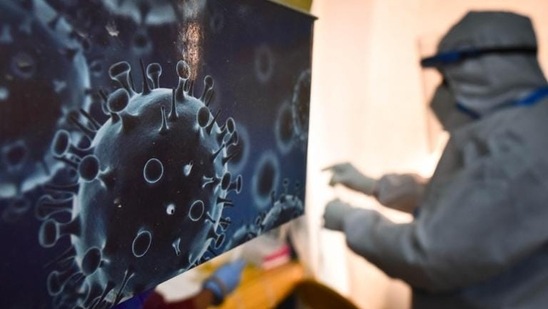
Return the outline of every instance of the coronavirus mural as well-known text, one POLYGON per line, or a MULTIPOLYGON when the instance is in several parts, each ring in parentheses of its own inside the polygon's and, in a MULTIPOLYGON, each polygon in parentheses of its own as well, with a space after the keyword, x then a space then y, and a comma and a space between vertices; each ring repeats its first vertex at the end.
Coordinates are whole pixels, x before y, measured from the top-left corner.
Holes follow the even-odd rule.
POLYGON ((74 193, 73 198, 61 199, 46 196, 40 201, 39 212, 45 220, 40 231, 40 243, 45 247, 52 247, 63 235, 72 235, 75 267, 66 275, 53 270, 48 281, 48 288, 51 294, 73 294, 82 289, 88 292, 74 305, 86 305, 103 303, 116 304, 124 297, 141 291, 154 283, 197 265, 208 248, 221 248, 230 219, 222 216, 224 208, 234 206, 228 196, 230 192, 240 192, 242 184, 241 176, 232 175, 227 168, 231 156, 226 150, 228 146, 239 142, 234 120, 230 117, 222 125, 217 122, 220 113, 213 115, 208 106, 213 95, 213 78, 205 76, 202 95, 197 98, 192 95, 190 69, 184 61, 178 61, 176 68, 180 83, 172 89, 160 87, 159 80, 163 69, 154 63, 142 68, 145 77, 140 93, 131 84, 130 66, 123 61, 110 67, 110 75, 121 86, 105 100, 111 115, 109 120, 101 126, 89 117, 87 125, 74 121, 92 141, 88 148, 82 149, 71 143, 69 132, 61 130, 57 132, 52 148, 54 155, 79 172, 79 181, 71 186, 51 186, 51 189, 74 193), (70 222, 58 222, 47 210, 57 212, 65 209, 73 214, 70 222), (68 280, 81 276, 81 285, 76 290, 68 280))
POLYGON ((0 308, 108 308, 222 254, 303 214, 305 205, 312 24, 312 17, 272 1, 238 0, 0 0, 0 242, 3 246, 0 262, 0 308))

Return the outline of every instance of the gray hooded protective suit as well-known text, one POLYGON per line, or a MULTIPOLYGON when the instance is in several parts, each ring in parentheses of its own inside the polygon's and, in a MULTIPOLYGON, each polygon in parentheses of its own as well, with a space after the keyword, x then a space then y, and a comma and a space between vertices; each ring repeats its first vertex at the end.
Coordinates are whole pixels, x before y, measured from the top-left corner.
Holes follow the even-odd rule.
POLYGON ((530 20, 524 16, 503 12, 470 12, 452 28, 440 43, 438 50, 440 54, 448 51, 471 50, 471 57, 454 62, 437 65, 457 100, 478 118, 451 131, 451 136, 434 174, 425 190, 419 213, 412 223, 395 224, 376 211, 354 208, 344 216, 343 226, 348 246, 391 276, 402 279, 413 287, 413 308, 548 308, 548 88, 534 53, 527 52, 528 48, 537 46, 530 20), (484 53, 473 52, 482 49, 491 51, 484 53))

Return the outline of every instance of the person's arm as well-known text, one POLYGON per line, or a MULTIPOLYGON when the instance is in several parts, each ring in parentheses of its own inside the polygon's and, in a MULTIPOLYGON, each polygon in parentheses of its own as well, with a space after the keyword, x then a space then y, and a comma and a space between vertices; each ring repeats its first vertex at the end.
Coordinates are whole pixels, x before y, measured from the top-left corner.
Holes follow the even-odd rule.
POLYGON ((362 173, 355 167, 350 163, 347 162, 343 163, 339 163, 322 169, 322 171, 327 171, 332 173, 329 183, 330 186, 341 185, 353 190, 363 193, 367 195, 373 195, 375 191, 377 180, 362 173))
POLYGON ((341 185, 351 189, 374 197, 384 206, 401 211, 413 214, 419 206, 427 180, 416 174, 411 173, 395 174, 386 174, 377 180, 362 173, 350 163, 339 163, 323 169, 325 171, 330 171, 332 175, 329 182, 330 186, 341 185))
POLYGON ((417 174, 411 173, 406 173, 402 174, 387 174, 382 176, 377 182, 374 191, 374 195, 381 204, 387 207, 412 214, 415 214, 421 203, 427 180, 417 174))
POLYGON ((348 245, 353 251, 367 259, 391 276, 402 279, 414 287, 432 291, 450 290, 479 282, 500 273, 542 247, 548 238, 548 208, 545 203, 548 199, 548 164, 543 160, 527 162, 531 157, 525 157, 520 150, 505 154, 500 154, 495 158, 485 159, 472 163, 441 186, 436 198, 428 200, 421 206, 422 212, 415 221, 405 224, 395 224, 374 210, 352 208, 348 205, 337 206, 341 201, 331 202, 325 212, 326 227, 344 231, 348 245), (339 219, 333 213, 342 213, 339 219), (333 209, 344 209, 339 212, 333 209))

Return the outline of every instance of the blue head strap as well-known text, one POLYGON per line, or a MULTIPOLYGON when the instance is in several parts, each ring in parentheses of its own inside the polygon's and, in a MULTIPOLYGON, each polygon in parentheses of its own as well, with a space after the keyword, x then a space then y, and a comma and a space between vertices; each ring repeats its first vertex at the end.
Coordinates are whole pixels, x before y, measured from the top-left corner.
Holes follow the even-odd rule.
POLYGON ((444 66, 458 63, 467 59, 474 58, 489 54, 528 54, 537 55, 537 47, 525 46, 520 47, 510 47, 502 48, 504 47, 480 49, 466 49, 454 51, 443 52, 430 57, 423 58, 420 63, 422 67, 442 67, 444 66))

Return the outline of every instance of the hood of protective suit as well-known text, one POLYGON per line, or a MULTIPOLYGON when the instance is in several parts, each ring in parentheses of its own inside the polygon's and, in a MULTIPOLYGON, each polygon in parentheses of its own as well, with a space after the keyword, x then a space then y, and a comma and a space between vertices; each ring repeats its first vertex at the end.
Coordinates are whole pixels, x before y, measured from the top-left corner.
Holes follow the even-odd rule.
POLYGON ((537 41, 531 20, 526 16, 510 12, 498 11, 470 11, 463 18, 449 29, 438 45, 438 53, 471 49, 482 50, 493 48, 522 47, 537 47, 537 41))
MULTIPOLYGON (((458 104, 462 109, 479 118, 489 114, 527 95, 536 89, 546 85, 546 80, 540 68, 536 55, 537 42, 530 18, 518 14, 507 12, 484 12, 470 12, 449 30, 439 43, 437 54, 442 61, 435 65, 443 75, 451 93, 454 98, 446 103, 452 106, 458 104), (444 62, 448 55, 455 56, 457 60, 444 62)), ((442 102, 432 102, 431 106, 436 114, 440 117, 434 105, 442 102)), ((441 93, 437 96, 448 95, 441 93)))

